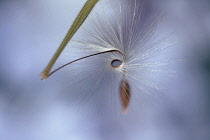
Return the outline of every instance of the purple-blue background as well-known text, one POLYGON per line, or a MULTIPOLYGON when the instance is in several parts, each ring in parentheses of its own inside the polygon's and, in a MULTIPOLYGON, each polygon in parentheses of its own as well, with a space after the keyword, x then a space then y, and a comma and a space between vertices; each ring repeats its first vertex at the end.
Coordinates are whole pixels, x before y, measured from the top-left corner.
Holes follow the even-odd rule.
MULTIPOLYGON (((106 139, 137 140, 141 139, 148 140, 210 140, 210 73, 210 1, 206 0, 189 0, 183 1, 179 0, 170 2, 168 1, 158 1, 157 5, 165 6, 169 15, 171 15, 171 20, 177 24, 182 26, 183 32, 181 36, 185 42, 184 52, 188 63, 182 66, 180 75, 173 83, 173 87, 170 88, 169 93, 166 97, 160 97, 163 102, 157 105, 146 106, 137 119, 135 114, 131 113, 124 117, 114 118, 113 115, 98 115, 92 108, 88 107, 80 112, 77 107, 70 104, 62 103, 62 101, 57 99, 62 93, 59 84, 60 82, 52 78, 42 82, 39 77, 40 72, 45 66, 56 49, 76 15, 86 0, 75 1, 73 0, 63 0, 59 1, 53 0, 32 0, 28 1, 24 0, 1 0, 0 3, 0 140, 64 140, 68 139, 75 140, 101 140, 106 139)), ((97 101, 91 104, 97 106, 97 101)))

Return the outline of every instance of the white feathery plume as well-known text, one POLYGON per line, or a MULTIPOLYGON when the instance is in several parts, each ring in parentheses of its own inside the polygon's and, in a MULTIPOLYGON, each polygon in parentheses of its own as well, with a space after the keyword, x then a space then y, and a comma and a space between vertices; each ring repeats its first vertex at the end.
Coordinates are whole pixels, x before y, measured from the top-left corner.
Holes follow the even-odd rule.
MULTIPOLYGON (((120 98, 123 112, 126 112, 131 98, 139 98, 137 96, 145 93, 152 94, 157 90, 161 89, 161 84, 165 82, 168 76, 175 74, 175 70, 168 67, 178 62, 174 58, 176 48, 175 48, 177 41, 172 31, 164 23, 164 16, 153 4, 151 0, 115 0, 105 1, 101 0, 93 11, 88 19, 68 46, 70 54, 68 55, 75 55, 80 59, 73 64, 66 64, 61 70, 66 70, 65 79, 68 79, 68 85, 73 84, 70 95, 73 92, 81 95, 88 102, 88 98, 93 98, 95 99, 102 98, 106 100, 115 100, 120 98)), ((104 104, 101 101, 100 104, 104 104)))

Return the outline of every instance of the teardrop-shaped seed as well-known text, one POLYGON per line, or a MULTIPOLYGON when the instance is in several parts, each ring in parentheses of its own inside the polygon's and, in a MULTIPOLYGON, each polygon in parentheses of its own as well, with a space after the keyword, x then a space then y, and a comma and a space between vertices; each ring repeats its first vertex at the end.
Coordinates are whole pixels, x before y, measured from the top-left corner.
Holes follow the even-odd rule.
POLYGON ((130 91, 130 87, 128 83, 125 79, 123 79, 120 84, 120 98, 122 106, 122 112, 125 113, 127 112, 127 108, 130 101, 131 92, 130 91))

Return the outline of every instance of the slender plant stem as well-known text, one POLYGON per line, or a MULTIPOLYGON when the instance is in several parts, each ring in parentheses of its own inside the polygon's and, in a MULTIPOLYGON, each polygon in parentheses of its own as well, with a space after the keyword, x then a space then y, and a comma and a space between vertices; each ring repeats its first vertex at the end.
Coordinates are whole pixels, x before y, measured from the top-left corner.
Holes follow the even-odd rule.
POLYGON ((117 50, 109 50, 107 51, 101 52, 93 54, 86 56, 83 57, 70 62, 65 64, 66 65, 63 65, 59 67, 50 73, 48 74, 48 78, 50 76, 59 70, 65 67, 66 66, 71 64, 77 61, 90 57, 95 56, 101 54, 112 52, 117 52, 121 54, 122 55, 123 55, 121 51, 117 50))
POLYGON ((47 79, 49 77, 49 73, 51 70, 56 61, 66 46, 67 44, 73 36, 83 23, 91 11, 97 3, 100 0, 88 0, 80 11, 73 23, 69 30, 68 31, 65 37, 61 43, 59 47, 44 70, 42 71, 41 76, 40 74, 41 79, 47 79))

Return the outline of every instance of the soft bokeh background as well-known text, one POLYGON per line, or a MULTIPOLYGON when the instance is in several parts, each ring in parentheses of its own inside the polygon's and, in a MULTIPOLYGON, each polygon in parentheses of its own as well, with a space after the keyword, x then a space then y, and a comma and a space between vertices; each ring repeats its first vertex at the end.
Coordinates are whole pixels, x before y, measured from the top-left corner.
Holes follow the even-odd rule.
MULTIPOLYGON (((106 113, 102 115, 93 109, 98 105, 97 101, 91 103, 92 107, 90 106, 85 108, 76 106, 59 98, 62 94, 61 83, 53 78, 43 81, 38 76, 49 60, 59 44, 73 20, 85 1, 64 0, 60 1, 52 0, 32 0, 28 1, 24 0, 1 0, 0 3, 0 140, 64 140, 68 139, 75 140, 101 140, 106 139, 137 140, 141 139, 152 140, 210 140, 210 74, 210 1, 206 0, 166 1, 158 1, 157 4, 165 7, 173 22, 182 27, 183 32, 180 36, 184 41, 185 46, 183 50, 187 63, 182 64, 180 75, 174 80, 164 96, 160 96, 161 102, 159 103, 154 99, 144 106, 138 115, 132 111, 126 116, 115 116, 111 113, 106 113)), ((69 95, 69 102, 75 99, 69 95)))

